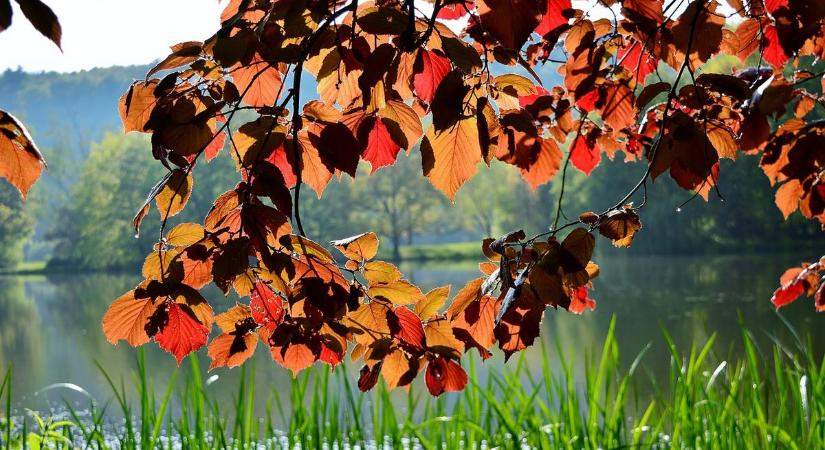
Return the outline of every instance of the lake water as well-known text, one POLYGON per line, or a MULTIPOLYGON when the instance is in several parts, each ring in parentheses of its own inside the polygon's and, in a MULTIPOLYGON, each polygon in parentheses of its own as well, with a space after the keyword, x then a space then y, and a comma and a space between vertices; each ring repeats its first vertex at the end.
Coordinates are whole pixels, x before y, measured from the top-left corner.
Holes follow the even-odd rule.
MULTIPOLYGON (((549 343, 559 339, 562 348, 573 350, 579 358, 584 350, 598 351, 613 314, 618 318, 616 332, 624 363, 629 364, 646 344, 653 343, 642 362, 651 373, 664 375, 670 358, 659 327, 661 323, 671 334, 680 350, 687 351, 692 342, 701 344, 715 331, 722 355, 738 351, 741 335, 737 317, 740 312, 748 329, 765 343, 770 333, 790 340, 790 334, 768 300, 783 270, 796 263, 799 255, 701 257, 655 256, 622 257, 605 255, 598 260, 603 269, 593 294, 598 303, 597 309, 582 316, 551 310, 545 314, 543 338, 549 343)), ((76 394, 58 390, 37 394, 41 389, 53 383, 69 382, 79 385, 102 403, 111 396, 105 380, 93 363, 97 361, 118 381, 122 376, 129 385, 135 365, 135 351, 124 344, 114 347, 105 340, 100 329, 100 320, 109 303, 140 281, 136 273, 108 274, 100 273, 0 277, 0 370, 12 363, 14 370, 16 401, 21 406, 37 408, 76 394)), ((477 274, 475 263, 401 264, 406 275, 424 289, 451 283, 456 287, 477 274)), ((811 334, 815 345, 825 341, 825 315, 815 314, 811 300, 801 300, 781 312, 798 331, 811 334)), ((289 374, 269 360, 268 352, 259 347, 256 357, 257 382, 262 388, 289 387, 289 374)), ((145 355, 160 390, 175 365, 173 358, 150 343, 145 355)), ((225 390, 228 399, 235 393, 239 369, 214 371, 220 378, 210 389, 225 390)), ((232 301, 209 290, 206 294, 219 311, 232 301)), ((484 365, 494 367, 503 363, 502 354, 497 354, 484 365)), ((538 354, 527 351, 527 360, 539 364, 538 354)), ((208 360, 204 349, 201 353, 204 362, 208 360)))

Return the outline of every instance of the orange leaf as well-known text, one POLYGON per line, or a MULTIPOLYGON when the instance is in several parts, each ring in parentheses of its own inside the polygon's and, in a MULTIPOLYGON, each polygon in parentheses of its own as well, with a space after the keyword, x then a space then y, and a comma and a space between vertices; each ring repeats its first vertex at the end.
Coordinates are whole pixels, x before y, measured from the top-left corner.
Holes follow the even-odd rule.
POLYGON ((147 124, 156 105, 158 100, 154 93, 158 83, 157 79, 149 81, 137 81, 133 83, 128 92, 121 96, 118 107, 121 120, 123 124, 125 133, 133 131, 143 132, 148 131, 147 124))
POLYGON ((418 358, 411 359, 401 349, 395 349, 388 355, 384 359, 381 365, 381 372, 389 388, 392 389, 398 386, 405 386, 410 384, 414 379, 418 372, 418 358))
POLYGON ((316 361, 316 357, 307 344, 296 343, 283 347, 271 347, 271 353, 274 360, 278 363, 292 372, 293 376, 297 376, 300 371, 311 366, 316 361))
POLYGON ((231 72, 235 84, 245 103, 255 107, 274 106, 280 92, 282 83, 280 72, 269 63, 263 60, 260 56, 256 54, 253 60, 246 64, 241 64, 235 67, 231 72))
POLYGON ((157 308, 157 304, 155 300, 148 298, 136 300, 134 291, 130 291, 113 302, 109 307, 103 318, 102 326, 104 334, 110 343, 115 344, 124 339, 130 346, 139 346, 148 342, 150 338, 145 330, 145 325, 157 308))
POLYGON ((227 367, 232 368, 240 365, 253 355, 258 341, 258 335, 254 333, 246 333, 241 335, 229 334, 223 334, 212 340, 208 347, 208 355, 212 360, 209 370, 219 367, 227 367))
POLYGON ((364 261, 373 259, 377 253, 379 242, 377 235, 372 231, 340 240, 332 241, 331 244, 344 254, 349 259, 357 261, 364 261))
POLYGON ((457 315, 453 322, 453 330, 456 338, 465 343, 467 347, 475 347, 484 360, 491 356, 489 349, 495 341, 494 334, 495 319, 498 311, 498 302, 495 298, 488 296, 483 296, 479 300, 475 300, 467 306, 461 314, 457 315))
POLYGON ((520 169, 522 176, 534 191, 541 185, 550 181, 559 171, 562 163, 563 155, 554 139, 541 139, 537 140, 537 146, 538 152, 535 161, 526 169, 520 169))
POLYGON ((0 177, 6 178, 20 193, 24 201, 30 188, 39 177, 45 164, 42 155, 22 123, 9 113, 0 110, 0 177))
POLYGON ((476 173, 478 164, 482 158, 479 140, 477 121, 475 117, 460 119, 456 124, 437 132, 434 126, 430 127, 421 146, 424 174, 436 188, 443 192, 450 200, 454 201, 457 190, 476 173))

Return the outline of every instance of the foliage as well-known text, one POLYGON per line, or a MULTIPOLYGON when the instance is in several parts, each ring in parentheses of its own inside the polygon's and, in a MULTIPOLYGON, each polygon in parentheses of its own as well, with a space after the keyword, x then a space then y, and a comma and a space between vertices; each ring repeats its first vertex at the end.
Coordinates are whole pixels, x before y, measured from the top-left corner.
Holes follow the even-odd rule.
MULTIPOLYGON (((516 364, 490 370, 476 369, 470 360, 468 389, 452 398, 422 398, 421 383, 415 383, 408 392, 390 392, 382 383, 373 394, 358 395, 346 371, 307 370, 287 388, 256 389, 255 372, 250 365, 243 368, 237 383, 224 377, 207 379, 196 355, 190 356, 190 363, 167 379, 158 379, 140 351, 134 376, 135 389, 101 370, 111 386, 114 399, 88 404, 64 403, 72 423, 44 421, 45 428, 66 425, 56 431, 79 448, 147 449, 177 445, 187 448, 315 448, 330 447, 456 449, 486 447, 508 449, 535 448, 591 449, 604 448, 773 448, 788 449, 821 448, 825 441, 820 425, 825 407, 821 359, 815 359, 811 340, 782 341, 761 347, 749 332, 741 330, 743 352, 736 357, 724 358, 725 349, 712 334, 705 343, 677 349, 667 332, 653 344, 668 348, 671 356, 667 372, 659 379, 646 372, 647 347, 637 354, 617 345, 614 334, 615 319, 600 348, 541 348, 532 359, 524 354, 516 364), (236 402, 224 403, 216 393, 226 387, 235 387, 236 402), (110 421, 113 409, 131 420, 110 421)), ((37 423, 15 415, 8 401, 7 409, 0 421, 0 435, 8 442, 16 442, 30 430, 43 428, 37 423)), ((10 370, 0 386, 0 401, 12 398, 10 370)))
POLYGON ((422 370, 430 394, 464 389, 469 377, 457 361, 474 347, 484 359, 496 343, 508 357, 534 343, 547 306, 581 313, 596 306, 588 291, 600 269, 591 261, 598 233, 618 247, 628 247, 642 226, 638 211, 647 203, 647 185, 667 173, 681 187, 707 199, 711 191, 719 192, 720 158, 736 159, 739 152, 763 155, 760 164, 772 183, 780 183, 776 203, 786 215, 796 211, 825 223, 825 190, 822 186, 824 123, 804 120, 821 102, 821 75, 803 69, 799 61, 815 59, 825 51, 825 6, 797 1, 734 3, 730 21, 716 0, 693 0, 680 9, 675 2, 603 2, 622 9, 610 19, 596 19, 563 0, 513 3, 485 0, 474 3, 434 1, 431 12, 417 12, 414 2, 313 4, 294 1, 232 0, 224 12, 220 30, 204 42, 184 42, 123 95, 119 107, 125 130, 152 134, 152 154, 168 171, 153 188, 133 220, 136 232, 154 204, 161 217, 160 238, 143 265, 144 282, 115 301, 103 318, 103 330, 112 344, 122 340, 136 347, 152 340, 178 359, 207 344, 213 322, 223 331, 208 344, 213 367, 239 365, 263 342, 275 361, 297 373, 319 360, 335 367, 353 344, 352 358, 364 363, 357 386, 369 391, 382 375, 390 387, 409 385, 422 370), (372 172, 393 164, 402 148, 409 151, 420 141, 423 175, 451 200, 482 164, 497 160, 517 167, 533 188, 560 174, 562 183, 551 229, 530 238, 520 229, 483 242, 482 276, 467 283, 450 302, 448 286, 424 294, 389 263, 376 260, 378 237, 370 232, 331 242, 343 259, 307 237, 300 217, 300 194, 304 182, 320 196, 333 177, 355 176, 361 159, 370 164, 372 172), (561 222, 566 175, 570 165, 587 175, 617 151, 648 164, 641 179, 604 212, 583 212, 576 221, 561 222), (241 181, 217 198, 202 224, 181 223, 167 231, 169 219, 183 211, 195 188, 196 168, 224 153, 233 159, 241 181), (251 299, 217 315, 198 290, 209 283, 251 299), (734 74, 709 71, 705 63, 720 53, 745 59, 758 52, 758 66, 734 74), (532 68, 559 57, 563 83, 549 89, 542 87, 532 68), (301 89, 304 72, 314 75, 320 100, 302 101, 301 89), (491 65, 520 66, 538 82, 515 73, 493 74, 491 65), (672 82, 646 76, 674 69, 672 82), (444 19, 465 17, 464 25, 451 29, 444 19))

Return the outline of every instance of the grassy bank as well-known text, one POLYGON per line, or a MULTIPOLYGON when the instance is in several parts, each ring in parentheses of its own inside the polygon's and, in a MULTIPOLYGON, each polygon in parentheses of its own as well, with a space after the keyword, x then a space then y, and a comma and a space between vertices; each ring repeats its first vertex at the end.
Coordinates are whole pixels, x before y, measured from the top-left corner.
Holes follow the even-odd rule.
MULTIPOLYGON (((456 261, 479 260, 483 257, 481 250, 481 243, 480 242, 463 242, 436 244, 426 244, 404 245, 399 248, 400 257, 402 261, 456 261)), ((378 257, 385 259, 392 259, 390 246, 383 246, 378 257)))
POLYGON ((663 339, 671 350, 670 370, 665 379, 653 379, 644 369, 644 349, 629 367, 620 367, 620 346, 614 341, 612 325, 600 355, 581 350, 561 353, 557 361, 545 347, 541 362, 515 358, 504 370, 480 373, 478 361, 465 361, 472 380, 465 391, 432 399, 418 383, 410 391, 387 392, 380 383, 376 391, 362 395, 344 369, 331 372, 322 368, 305 372, 293 382, 291 392, 255 392, 252 371, 243 371, 234 404, 219 403, 206 387, 209 383, 197 358, 168 380, 154 380, 140 355, 134 378, 136 396, 130 396, 123 380, 108 378, 113 394, 111 401, 82 408, 66 403, 66 413, 52 417, 25 415, 12 402, 13 372, 8 370, 0 388, 0 398, 6 408, 0 423, 1 448, 37 448, 40 444, 58 448, 124 449, 183 448, 333 448, 372 447, 377 441, 385 448, 592 448, 823 448, 825 441, 825 361, 811 357, 803 340, 759 349, 750 333, 743 331, 744 356, 732 359, 718 357, 712 336, 706 344, 679 352, 665 332, 663 339), (262 405, 266 414, 255 416, 262 405))

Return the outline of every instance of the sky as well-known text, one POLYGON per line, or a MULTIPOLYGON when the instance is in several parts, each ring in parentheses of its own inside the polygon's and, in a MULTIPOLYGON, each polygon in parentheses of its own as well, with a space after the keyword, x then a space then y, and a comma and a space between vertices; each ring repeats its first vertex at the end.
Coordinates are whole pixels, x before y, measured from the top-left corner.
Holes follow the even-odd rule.
MULTIPOLYGON (((58 15, 63 31, 63 52, 34 29, 23 16, 15 2, 11 2, 15 8, 12 26, 0 35, 0 71, 20 68, 29 72, 54 71, 69 72, 116 65, 148 64, 167 56, 171 45, 181 42, 208 38, 218 29, 220 12, 228 0, 171 0, 44 0, 58 15)), ((595 0, 573 0, 573 6, 591 11, 596 16, 605 15, 606 10, 599 14, 598 7, 594 8, 595 0)))
POLYGON ((218 29, 221 7, 217 0, 44 0, 57 14, 63 30, 63 52, 34 29, 23 16, 15 1, 12 27, 0 34, 0 71, 20 67, 27 71, 72 71, 117 65, 146 64, 166 56, 171 45, 179 42, 206 39, 218 29))

